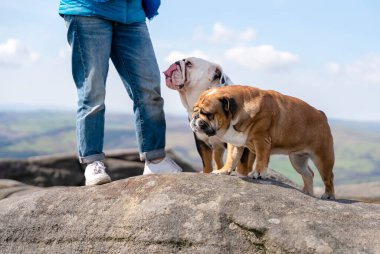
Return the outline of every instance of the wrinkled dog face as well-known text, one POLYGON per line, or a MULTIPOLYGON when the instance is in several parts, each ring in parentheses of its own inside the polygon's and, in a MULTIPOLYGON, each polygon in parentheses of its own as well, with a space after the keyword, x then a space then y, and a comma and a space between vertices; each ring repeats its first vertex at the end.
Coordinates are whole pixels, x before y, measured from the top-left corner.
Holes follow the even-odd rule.
POLYGON ((204 92, 199 98, 197 102, 194 106, 192 117, 190 122, 190 126, 194 132, 204 133, 208 136, 213 136, 220 132, 222 133, 228 129, 230 121, 233 116, 233 111, 236 106, 235 101, 231 99, 221 96, 215 96, 215 89, 204 92))
POLYGON ((166 85, 170 88, 176 90, 183 90, 190 89, 194 87, 198 89, 202 89, 203 91, 209 88, 214 84, 219 83, 222 75, 222 70, 220 66, 202 59, 193 57, 190 57, 174 63, 167 69, 164 73, 166 80, 166 85))
POLYGON ((203 133, 207 135, 208 136, 212 136, 216 135, 216 131, 218 130, 218 125, 219 125, 215 117, 215 113, 212 111, 208 111, 210 110, 199 106, 197 102, 194 107, 194 111, 192 116, 192 120, 190 122, 190 127, 192 128, 193 132, 203 133))

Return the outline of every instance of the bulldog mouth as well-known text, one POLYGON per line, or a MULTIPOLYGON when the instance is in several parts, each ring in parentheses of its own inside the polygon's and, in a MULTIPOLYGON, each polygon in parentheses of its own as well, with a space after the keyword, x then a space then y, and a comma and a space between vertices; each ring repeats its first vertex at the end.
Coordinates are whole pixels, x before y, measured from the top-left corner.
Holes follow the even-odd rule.
POLYGON ((203 128, 197 123, 196 119, 193 118, 190 122, 190 126, 193 132, 196 133, 203 133, 210 137, 216 135, 216 131, 214 129, 209 126, 205 127, 207 128, 203 128))
POLYGON ((177 64, 175 63, 173 63, 167 70, 163 72, 166 78, 166 79, 171 78, 172 74, 176 69, 177 71, 177 64))
POLYGON ((194 133, 197 132, 201 131, 200 130, 200 128, 196 125, 194 117, 190 122, 189 125, 190 123, 190 127, 194 133))
POLYGON ((167 70, 162 73, 164 73, 167 87, 168 87, 175 90, 179 90, 183 88, 184 86, 184 80, 182 72, 180 67, 177 63, 173 63, 167 70))

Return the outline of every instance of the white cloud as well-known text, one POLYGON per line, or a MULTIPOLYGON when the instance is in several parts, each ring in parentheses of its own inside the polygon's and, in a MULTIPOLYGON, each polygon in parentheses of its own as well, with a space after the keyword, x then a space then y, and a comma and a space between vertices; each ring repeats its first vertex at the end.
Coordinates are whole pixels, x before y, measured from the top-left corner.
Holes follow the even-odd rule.
POLYGON ((289 67, 298 62, 299 58, 298 56, 294 54, 289 52, 276 50, 272 45, 262 45, 254 47, 239 46, 229 49, 225 52, 225 56, 228 60, 236 62, 240 65, 252 70, 272 70, 285 69, 289 67))
POLYGON ((326 66, 326 68, 329 73, 336 74, 340 73, 342 68, 341 69, 341 65, 337 63, 328 63, 326 66))
POLYGON ((71 48, 68 44, 67 46, 60 48, 58 54, 59 58, 64 59, 66 59, 70 57, 71 55, 71 48))
POLYGON ((378 55, 372 54, 374 55, 369 55, 351 64, 347 65, 346 70, 347 75, 348 75, 353 78, 361 80, 366 83, 375 84, 380 85, 380 55, 378 55))
POLYGON ((4 43, 0 44, 0 66, 14 67, 18 67, 24 64, 34 62, 38 60, 39 58, 39 54, 31 50, 25 45, 22 44, 19 40, 15 39, 9 39, 4 43))
POLYGON ((190 52, 186 52, 174 51, 170 52, 168 56, 165 59, 166 62, 171 64, 172 63, 185 58, 190 57, 197 57, 206 59, 210 59, 210 56, 202 51, 200 50, 194 50, 190 52))
MULTIPOLYGON (((253 40, 256 36, 256 31, 252 28, 248 28, 244 31, 236 31, 219 22, 216 22, 213 27, 211 36, 209 37, 209 41, 213 43, 217 43, 219 44, 231 42, 236 41, 234 42, 245 41, 249 41, 253 40)), ((199 37, 199 31, 196 36, 199 37)))
POLYGON ((256 33, 254 29, 250 28, 249 28, 244 31, 245 32, 240 33, 240 38, 245 41, 249 41, 254 39, 256 37, 256 33))
POLYGON ((218 22, 216 23, 215 23, 212 30, 212 34, 210 38, 211 41, 214 42, 221 42, 226 40, 230 40, 230 39, 234 34, 234 33, 231 29, 227 27, 223 24, 219 22, 218 22))
POLYGON ((352 63, 343 65, 343 64, 334 63, 330 63, 326 65, 328 72, 335 75, 339 75, 339 77, 343 78, 346 82, 350 83, 354 82, 364 84, 375 84, 380 85, 380 54, 371 54, 361 58, 357 60, 352 63))

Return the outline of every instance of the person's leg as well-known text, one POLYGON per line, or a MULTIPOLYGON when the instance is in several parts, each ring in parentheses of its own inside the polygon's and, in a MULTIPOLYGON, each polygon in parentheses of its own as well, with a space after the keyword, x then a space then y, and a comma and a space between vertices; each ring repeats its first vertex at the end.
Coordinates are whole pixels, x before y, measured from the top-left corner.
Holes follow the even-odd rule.
POLYGON ((112 60, 128 92, 134 103, 135 123, 137 140, 141 159, 145 161, 144 174, 161 173, 165 173, 170 172, 175 173, 183 171, 176 163, 166 156, 165 149, 165 142, 166 126, 163 108, 164 101, 160 93, 160 74, 158 66, 148 30, 145 23, 134 23, 129 25, 121 24, 115 24, 111 55, 112 60))
POLYGON ((67 35, 68 41, 72 48, 72 73, 77 89, 78 99, 77 122, 77 141, 80 163, 90 163, 96 161, 104 160, 103 146, 104 130, 104 119, 105 107, 104 103, 105 97, 105 87, 108 70, 112 39, 112 23, 103 19, 93 17, 71 16, 65 16, 66 23, 68 28, 68 33, 67 35))
POLYGON ((114 33, 111 54, 111 58, 134 104, 133 108, 135 116, 136 133, 140 157, 148 161, 165 157, 165 141, 166 125, 163 107, 164 101, 160 94, 160 73, 153 48, 147 28, 145 23, 135 23, 131 24, 114 24, 114 33))
POLYGON ((104 159, 103 146, 104 131, 105 95, 105 87, 108 70, 112 38, 112 22, 107 21, 96 17, 66 16, 65 18, 68 29, 67 37, 68 41, 72 48, 72 73, 77 89, 78 99, 77 122, 77 143, 80 162, 88 164, 85 171, 86 185, 95 185, 107 183, 111 181, 111 179, 105 170, 105 165, 100 161, 104 159))

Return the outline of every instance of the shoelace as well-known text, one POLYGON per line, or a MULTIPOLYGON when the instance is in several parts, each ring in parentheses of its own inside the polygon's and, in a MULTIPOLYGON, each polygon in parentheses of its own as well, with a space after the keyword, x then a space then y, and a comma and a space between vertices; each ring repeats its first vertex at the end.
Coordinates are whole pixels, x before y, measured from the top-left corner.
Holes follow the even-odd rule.
POLYGON ((94 169, 94 173, 96 174, 103 173, 103 172, 105 168, 104 164, 102 162, 96 161, 95 164, 94 169))

